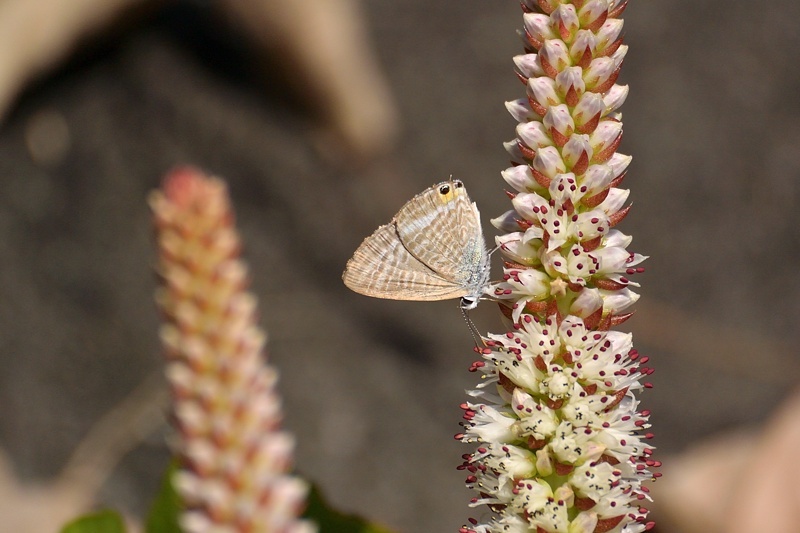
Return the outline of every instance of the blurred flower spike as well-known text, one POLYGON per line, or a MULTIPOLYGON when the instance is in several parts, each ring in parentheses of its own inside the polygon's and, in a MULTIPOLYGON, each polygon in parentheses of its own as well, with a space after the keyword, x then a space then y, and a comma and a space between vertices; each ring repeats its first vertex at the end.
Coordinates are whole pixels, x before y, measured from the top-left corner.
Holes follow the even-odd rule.
POLYGON ((512 209, 491 222, 504 233, 496 239, 505 258, 504 279, 489 288, 509 323, 510 332, 488 335, 471 370, 484 378, 464 407, 464 431, 456 437, 477 446, 460 467, 468 473, 467 485, 478 492, 471 505, 487 511, 461 528, 461 533, 638 533, 655 527, 647 518, 648 488, 641 483, 659 476, 651 471, 659 466, 647 444, 650 412, 640 409, 635 393, 651 386, 643 381, 652 371, 633 347, 631 334, 610 330, 632 316, 628 309, 638 299, 631 276, 644 270, 638 266, 646 257, 627 251, 631 238, 614 228, 627 214, 628 191, 619 188, 631 158, 616 152, 622 133, 621 115, 617 111, 626 98, 628 87, 615 84, 627 49, 620 38, 625 0, 523 0, 525 54, 514 58, 518 77, 526 86, 526 97, 506 104, 518 123, 515 140, 505 144, 513 165, 501 173, 509 186, 512 209))
POLYGON ((311 523, 297 519, 304 508, 307 486, 289 473, 292 467, 294 440, 280 428, 281 406, 276 389, 277 373, 262 360, 265 336, 256 323, 257 301, 247 290, 249 273, 239 257, 241 245, 225 184, 192 168, 179 168, 166 176, 161 189, 154 192, 149 200, 154 215, 158 246, 158 272, 163 284, 155 296, 165 318, 160 333, 167 360, 167 376, 172 392, 172 422, 177 431, 176 450, 180 467, 173 481, 184 508, 179 522, 186 533, 309 533, 317 530, 311 523))

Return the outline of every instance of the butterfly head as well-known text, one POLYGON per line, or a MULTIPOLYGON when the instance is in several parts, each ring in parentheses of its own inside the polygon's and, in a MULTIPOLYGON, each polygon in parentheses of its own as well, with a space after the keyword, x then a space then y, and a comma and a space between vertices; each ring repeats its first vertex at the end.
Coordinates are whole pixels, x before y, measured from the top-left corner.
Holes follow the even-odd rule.
POLYGON ((453 181, 443 182, 437 186, 438 197, 442 204, 446 204, 452 201, 459 196, 465 193, 464 184, 459 180, 451 180, 453 181))
POLYGON ((461 297, 459 307, 463 310, 471 310, 477 307, 479 300, 477 296, 470 295, 466 295, 461 297))

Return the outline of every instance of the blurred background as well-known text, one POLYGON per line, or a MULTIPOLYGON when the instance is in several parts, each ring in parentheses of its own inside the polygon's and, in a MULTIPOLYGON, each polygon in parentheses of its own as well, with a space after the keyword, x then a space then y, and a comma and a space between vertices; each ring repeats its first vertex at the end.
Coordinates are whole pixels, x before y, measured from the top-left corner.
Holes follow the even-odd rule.
MULTIPOLYGON (((0 293, 0 452, 0 494, 20 496, 20 502, 81 492, 47 493, 78 446, 120 405, 126 406, 102 436, 125 435, 113 448, 120 461, 99 489, 97 502, 142 515, 168 461, 154 291, 154 255, 147 195, 173 165, 191 163, 228 180, 268 339, 269 357, 280 370, 287 425, 298 437, 297 466, 338 505, 405 532, 455 531, 473 512, 458 466, 466 447, 455 441, 465 390, 474 386, 472 340, 454 301, 427 303, 383 301, 351 293, 339 281, 345 262, 361 241, 414 194, 451 175, 465 182, 491 240, 490 220, 510 207, 499 172, 509 164, 501 143, 514 137, 515 124, 502 104, 525 94, 510 61, 523 48, 515 32, 523 23, 516 2, 348 0, 186 1, 6 0, 0 4, 0 293)), ((654 388, 640 398, 651 411, 659 459, 682 452, 702 439, 733 428, 757 426, 791 390, 800 376, 796 354, 798 302, 800 128, 798 3, 780 0, 751 9, 747 3, 678 0, 671 2, 631 2, 625 14, 625 41, 630 47, 621 78, 632 90, 623 108, 625 135, 620 151, 635 157, 624 186, 631 189, 632 212, 619 228, 635 237, 630 249, 648 256, 637 314, 628 323, 639 351, 651 357, 654 388)), ((501 331, 496 306, 484 302, 472 316, 482 331, 501 331)), ((21 502, 2 513, 5 517, 26 512, 21 502)))

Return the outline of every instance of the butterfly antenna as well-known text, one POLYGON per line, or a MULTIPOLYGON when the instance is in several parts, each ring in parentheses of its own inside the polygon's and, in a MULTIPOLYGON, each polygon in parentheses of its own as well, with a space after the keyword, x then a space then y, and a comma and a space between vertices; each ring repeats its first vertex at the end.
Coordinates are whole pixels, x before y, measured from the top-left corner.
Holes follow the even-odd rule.
POLYGON ((469 317, 468 310, 463 307, 459 307, 461 311, 463 317, 469 329, 476 347, 480 348, 482 345, 485 346, 483 339, 473 322, 469 317))
MULTIPOLYGON (((509 242, 513 242, 521 239, 513 239, 506 242, 498 244, 488 251, 488 255, 490 256, 494 253, 502 248, 509 242)), ((488 294, 484 294, 486 295, 480 297, 479 300, 484 301, 499 301, 488 294)), ((465 316, 465 320, 474 328, 474 326, 466 314, 464 309, 462 307, 462 312, 465 316)))
POLYGON ((511 242, 520 241, 522 240, 518 238, 516 238, 505 242, 498 244, 495 246, 490 250, 489 249, 488 255, 490 256, 497 251, 502 248, 507 244, 511 242))

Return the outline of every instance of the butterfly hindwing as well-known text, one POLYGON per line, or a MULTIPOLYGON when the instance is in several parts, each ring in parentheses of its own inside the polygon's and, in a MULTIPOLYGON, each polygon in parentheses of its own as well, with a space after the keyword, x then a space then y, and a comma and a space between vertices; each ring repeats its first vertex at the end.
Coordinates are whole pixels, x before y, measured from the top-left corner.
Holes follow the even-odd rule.
POLYGON ((347 264, 343 277, 345 285, 356 292, 370 296, 390 299, 428 301, 462 297, 466 292, 462 287, 441 277, 411 254, 403 245, 397 234, 395 222, 380 227, 361 244, 347 264))

